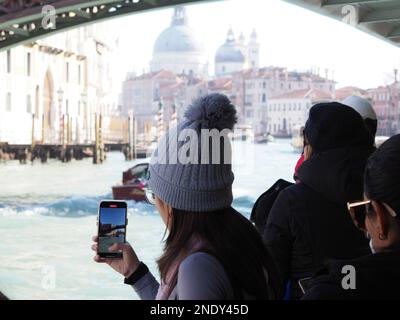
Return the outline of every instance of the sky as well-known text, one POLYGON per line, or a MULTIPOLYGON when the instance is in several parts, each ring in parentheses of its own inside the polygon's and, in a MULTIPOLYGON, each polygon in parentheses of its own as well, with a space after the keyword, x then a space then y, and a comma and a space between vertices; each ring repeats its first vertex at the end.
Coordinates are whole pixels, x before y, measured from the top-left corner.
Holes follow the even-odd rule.
MULTIPOLYGON (((338 82, 337 88, 349 85, 357 86, 365 89, 387 84, 394 80, 394 68, 400 68, 400 52, 398 48, 342 22, 318 14, 280 0, 224 0, 213 2, 205 2, 186 6, 190 26, 204 45, 210 66, 210 74, 213 75, 215 51, 225 42, 228 29, 232 27, 237 38, 242 31, 248 40, 253 27, 257 30, 260 46, 260 66, 277 66, 286 67, 290 70, 320 70, 320 75, 325 75, 325 69, 329 69, 330 78, 334 70, 334 79, 338 82)), ((118 61, 120 61, 118 68, 121 78, 125 77, 126 71, 133 71, 139 74, 148 71, 154 44, 159 34, 170 25, 173 9, 168 8, 131 15, 116 19, 111 22, 119 40, 118 61)))
POLYGON ((122 208, 112 208, 114 209, 106 208, 101 208, 100 219, 100 223, 103 224, 124 225, 125 225, 126 211, 126 209, 122 208))

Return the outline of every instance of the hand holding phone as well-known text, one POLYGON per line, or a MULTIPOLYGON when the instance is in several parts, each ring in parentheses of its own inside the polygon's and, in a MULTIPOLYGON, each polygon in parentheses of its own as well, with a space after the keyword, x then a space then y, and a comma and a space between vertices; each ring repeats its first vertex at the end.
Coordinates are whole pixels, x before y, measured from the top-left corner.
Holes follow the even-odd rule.
MULTIPOLYGON (((127 223, 126 214, 127 207, 125 202, 108 201, 100 203, 98 222, 98 235, 94 236, 92 240, 95 242, 92 246, 92 250, 96 252, 95 261, 101 263, 105 263, 111 266, 112 268, 125 277, 129 277, 139 266, 140 262, 134 250, 126 240, 126 227, 127 223), (126 222, 125 225, 125 232, 123 236, 123 241, 119 240, 107 248, 108 243, 114 242, 106 238, 105 240, 104 227, 100 233, 100 226, 101 222, 107 222, 110 218, 106 216, 111 214, 112 215, 123 215, 126 222), (125 209, 125 213, 119 210, 110 212, 108 209, 121 209, 119 208, 125 209), (100 240, 100 235, 102 236, 100 240)), ((121 222, 122 220, 120 216, 116 219, 121 222)), ((118 233, 121 237, 122 233, 118 233)))
POLYGON ((122 244, 126 242, 127 211, 127 206, 126 202, 120 201, 102 201, 99 206, 98 219, 98 255, 102 258, 122 258, 122 251, 110 252, 109 248, 115 244, 122 244))
MULTIPOLYGON (((99 263, 105 263, 112 267, 116 271, 122 275, 127 278, 136 271, 140 264, 140 261, 137 256, 134 250, 129 243, 126 242, 122 244, 115 244, 109 249, 112 251, 122 251, 122 259, 110 258, 102 258, 97 254, 94 258, 95 261, 99 263)), ((98 241, 98 236, 94 236, 92 240, 95 242, 92 246, 92 250, 97 253, 98 241)))

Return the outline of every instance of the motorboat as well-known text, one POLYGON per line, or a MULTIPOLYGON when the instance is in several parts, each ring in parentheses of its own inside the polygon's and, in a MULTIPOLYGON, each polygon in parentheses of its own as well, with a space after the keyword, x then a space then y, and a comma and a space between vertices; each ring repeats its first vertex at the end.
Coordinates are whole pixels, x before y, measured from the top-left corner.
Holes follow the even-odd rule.
POLYGON ((122 184, 114 186, 112 188, 113 200, 133 200, 137 202, 146 201, 145 190, 147 186, 147 174, 149 163, 141 163, 129 169, 123 173, 122 184))

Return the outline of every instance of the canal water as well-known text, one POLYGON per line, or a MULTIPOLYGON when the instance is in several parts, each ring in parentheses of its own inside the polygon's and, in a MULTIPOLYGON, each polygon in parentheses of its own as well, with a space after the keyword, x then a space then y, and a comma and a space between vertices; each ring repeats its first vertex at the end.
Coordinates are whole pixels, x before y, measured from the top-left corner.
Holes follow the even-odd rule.
MULTIPOLYGON (((68 163, 52 162, 45 164, 38 163, 21 165, 17 162, 0 163, 0 290, 12 299, 138 299, 131 287, 123 284, 122 277, 105 265, 94 263, 91 249, 91 235, 96 234, 96 217, 98 204, 102 199, 111 199, 111 187, 122 179, 122 172, 140 161, 125 162, 122 153, 108 153, 106 161, 101 165, 93 165, 90 159, 68 163)), ((292 148, 289 140, 277 140, 266 145, 258 145, 242 142, 235 142, 233 149, 234 155, 233 166, 235 175, 234 190, 234 207, 248 217, 256 198, 279 178, 292 180, 294 166, 299 156, 292 148)), ((153 207, 143 203, 129 202, 127 239, 136 250, 141 260, 148 264, 151 270, 157 275, 155 260, 161 253, 164 225, 153 207)))

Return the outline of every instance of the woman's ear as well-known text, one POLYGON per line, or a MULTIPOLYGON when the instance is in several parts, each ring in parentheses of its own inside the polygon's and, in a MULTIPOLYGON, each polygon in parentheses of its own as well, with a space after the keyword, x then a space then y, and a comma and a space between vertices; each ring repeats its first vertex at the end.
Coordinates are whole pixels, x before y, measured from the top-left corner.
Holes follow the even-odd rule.
POLYGON ((375 213, 375 217, 373 222, 372 222, 375 228, 376 228, 380 238, 382 237, 383 238, 379 240, 385 240, 387 236, 389 228, 389 223, 390 225, 388 214, 384 206, 378 202, 374 201, 371 202, 373 203, 371 203, 375 213))
POLYGON ((168 204, 166 204, 166 208, 168 215, 169 218, 172 218, 173 211, 172 207, 168 204))

